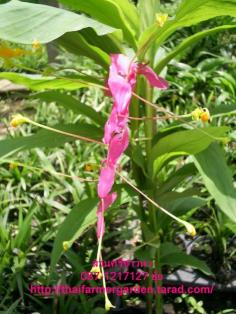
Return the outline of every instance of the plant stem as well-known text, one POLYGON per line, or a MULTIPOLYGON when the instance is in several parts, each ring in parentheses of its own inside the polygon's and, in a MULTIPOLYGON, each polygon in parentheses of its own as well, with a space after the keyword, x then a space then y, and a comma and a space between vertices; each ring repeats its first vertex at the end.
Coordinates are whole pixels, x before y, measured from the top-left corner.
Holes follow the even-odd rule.
POLYGON ((36 126, 53 132, 68 136, 81 140, 94 143, 105 145, 103 142, 89 138, 75 134, 64 131, 54 128, 47 126, 44 125, 36 122, 29 119, 27 119, 29 123, 30 123, 36 126))
MULTIPOLYGON (((152 139, 155 134, 156 134, 157 130, 155 118, 156 118, 156 110, 154 107, 150 106, 146 106, 145 109, 147 118, 148 118, 145 122, 145 136, 151 139, 146 142, 146 149, 147 159, 150 154, 152 146, 152 139)), ((154 234, 158 234, 157 219, 157 214, 156 209, 152 203, 148 205, 149 211, 149 219, 150 225, 154 234)), ((156 314, 162 314, 162 298, 161 294, 156 294, 155 297, 155 308, 156 314)), ((148 101, 152 102, 153 96, 153 88, 152 88, 147 84, 146 83, 145 93, 145 97, 148 101)), ((158 249, 156 249, 155 256, 155 266, 154 268, 157 273, 158 271, 159 257, 160 243, 158 249)), ((155 198, 155 189, 151 187, 151 195, 150 195, 152 199, 155 198)), ((158 292, 158 285, 162 283, 159 283, 161 282, 155 281, 155 287, 158 292)), ((152 182, 148 183, 152 186, 152 182)))

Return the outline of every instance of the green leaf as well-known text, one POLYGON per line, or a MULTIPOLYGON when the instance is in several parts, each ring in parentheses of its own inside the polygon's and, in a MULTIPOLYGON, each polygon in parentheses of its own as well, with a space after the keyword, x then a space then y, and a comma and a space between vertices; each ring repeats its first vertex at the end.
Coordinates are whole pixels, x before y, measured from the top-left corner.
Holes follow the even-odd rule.
POLYGON ((0 38, 8 41, 26 44, 31 44, 36 38, 39 42, 44 43, 50 42, 58 38, 68 32, 73 32, 90 27, 95 29, 98 35, 102 35, 113 32, 114 29, 91 19, 84 15, 81 15, 61 9, 45 5, 37 4, 33 4, 15 0, 13 0, 5 4, 0 5, 0 38))
POLYGON ((181 4, 176 13, 176 20, 181 28, 184 24, 184 26, 190 26, 197 23, 219 16, 227 15, 235 17, 236 15, 236 4, 235 0, 193 0, 195 1, 184 0, 181 4))
POLYGON ((142 27, 142 31, 143 31, 148 28, 148 27, 154 23, 157 11, 158 12, 160 12, 160 0, 139 0, 138 5, 138 10, 141 22, 142 27))
POLYGON ((49 76, 35 75, 23 74, 7 72, 3 72, 1 73, 0 74, 0 78, 4 78, 9 80, 14 83, 18 84, 23 85, 28 88, 35 91, 40 91, 52 89, 76 90, 80 88, 87 87, 88 87, 90 83, 84 80, 87 78, 85 77, 72 78, 68 77, 61 77, 49 76))
POLYGON ((161 185, 158 189, 157 193, 159 194, 157 195, 161 195, 172 190, 172 189, 177 187, 178 185, 182 183, 182 181, 194 175, 197 171, 195 166, 193 163, 189 163, 180 168, 179 170, 175 171, 169 175, 169 178, 164 182, 161 185))
POLYGON ((0 311, 0 314, 14 314, 16 309, 18 305, 22 299, 20 298, 18 299, 14 302, 13 302, 9 308, 5 311, 0 311))
POLYGON ((236 25, 225 25, 221 26, 206 30, 199 32, 185 39, 176 47, 169 53, 160 61, 155 69, 156 72, 160 73, 167 64, 179 54, 183 52, 186 48, 192 47, 193 44, 206 36, 208 36, 224 30, 236 28, 236 25))
MULTIPOLYGON (((7 139, 0 141, 0 157, 23 150, 29 150, 27 149, 46 147, 50 148, 62 146, 64 143, 77 140, 75 138, 67 136, 53 132, 45 130, 40 130, 37 134, 30 136, 22 137, 11 139, 7 139)), ((79 123, 81 124, 60 125, 56 125, 52 127, 59 129, 64 131, 99 140, 102 138, 102 130, 92 125, 86 124, 79 123)))
POLYGON ((31 224, 33 216, 35 213, 35 209, 32 209, 27 215, 19 227, 19 231, 14 240, 13 244, 15 248, 23 248, 25 249, 28 245, 28 241, 30 236, 31 230, 31 224))
POLYGON ((63 252, 63 241, 73 241, 80 237, 85 231, 89 226, 93 225, 96 221, 96 209, 98 201, 97 199, 87 199, 82 201, 74 208, 71 211, 63 222, 59 228, 58 232, 55 239, 51 256, 51 270, 55 267, 60 257, 63 252))
POLYGON ((227 165, 222 148, 216 143, 212 143, 207 149, 194 156, 194 161, 197 168, 198 169, 209 192, 215 200, 217 204, 220 208, 232 221, 236 222, 236 190, 233 184, 232 175, 227 165))
POLYGON ((228 127, 208 127, 204 128, 201 128, 183 131, 176 132, 166 136, 160 139, 153 147, 151 151, 150 157, 149 168, 151 174, 153 170, 154 175, 170 158, 175 158, 182 155, 194 155, 208 147, 213 141, 221 139, 225 137, 226 133, 229 129, 228 127))
POLYGON ((122 37, 118 35, 121 33, 118 31, 108 34, 102 36, 98 36, 95 31, 91 28, 87 28, 80 31, 79 32, 84 38, 88 43, 99 48, 108 54, 108 55, 116 53, 121 53, 123 52, 122 41, 122 37))
MULTIPOLYGON (((198 208, 199 208, 205 205, 209 201, 206 199, 194 196, 184 196, 185 192, 180 193, 174 192, 170 192, 165 194, 162 198, 158 198, 158 202, 171 213, 178 217, 180 217, 186 214, 190 211, 191 211, 191 215, 198 208)), ((168 229, 169 225, 169 223, 174 221, 169 217, 170 216, 165 215, 159 211, 158 214, 158 225, 161 229, 166 230, 168 229)), ((193 194, 196 194, 193 189, 193 194)))
POLYGON ((161 244, 160 251, 160 263, 163 265, 178 266, 182 266, 184 265, 199 269, 199 270, 208 275, 212 275, 211 271, 205 262, 193 256, 189 255, 188 255, 180 249, 175 245, 171 243, 167 242, 161 244))
POLYGON ((142 153, 142 147, 138 144, 133 144, 132 147, 131 151, 130 156, 131 157, 133 162, 135 162, 142 170, 144 175, 145 174, 147 177, 146 165, 146 161, 144 155, 142 153))
POLYGON ((136 36, 139 29, 139 22, 136 8, 130 1, 126 0, 118 0, 120 1, 112 0, 88 0, 84 1, 70 0, 60 0, 61 3, 74 10, 78 10, 90 15, 93 18, 107 25, 109 25, 117 29, 121 29, 123 33, 125 40, 129 43, 134 47, 137 47, 136 40, 136 36))
POLYGON ((103 118, 101 114, 96 111, 91 107, 82 103, 74 97, 58 91, 45 91, 47 92, 43 92, 35 94, 30 97, 37 98, 48 103, 53 102, 55 102, 60 105, 67 109, 71 110, 75 113, 84 115, 84 116, 89 118, 96 123, 101 126, 103 126, 106 120, 107 119, 103 118))
POLYGON ((76 55, 82 55, 87 57, 93 60, 98 64, 105 68, 106 69, 108 69, 110 63, 110 59, 108 55, 102 50, 99 48, 88 43, 84 37, 78 32, 70 32, 72 33, 67 33, 60 37, 57 41, 61 46, 71 53, 75 54, 76 55))
POLYGON ((220 16, 228 15, 236 18, 236 4, 235 0, 197 0, 191 1, 187 0, 183 0, 176 13, 174 18, 167 21, 163 27, 160 27, 155 23, 146 30, 142 35, 139 41, 139 47, 142 47, 142 53, 144 54, 151 45, 155 42, 155 45, 159 46, 173 33, 178 29, 183 27, 187 27, 215 17, 220 16))

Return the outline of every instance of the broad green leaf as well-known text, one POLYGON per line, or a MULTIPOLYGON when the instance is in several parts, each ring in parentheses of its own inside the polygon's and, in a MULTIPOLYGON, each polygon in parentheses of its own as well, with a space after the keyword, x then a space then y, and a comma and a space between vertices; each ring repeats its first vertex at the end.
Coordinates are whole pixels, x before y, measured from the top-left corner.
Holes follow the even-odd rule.
MULTIPOLYGON (((7 139, 0 141, 0 158, 9 154, 17 152, 21 150, 28 150, 33 148, 48 147, 50 148, 62 146, 65 142, 75 141, 76 139, 72 137, 66 136, 53 132, 45 130, 40 130, 37 134, 30 136, 20 137, 11 139, 7 139)), ((102 138, 102 130, 92 125, 86 124, 79 123, 81 124, 61 125, 57 125, 53 126, 54 128, 86 137, 99 140, 102 138)))
POLYGON ((208 147, 212 142, 218 140, 222 139, 226 136, 226 132, 230 129, 227 127, 207 127, 205 128, 200 128, 189 130, 176 132, 166 136, 160 139, 153 147, 151 151, 149 165, 149 169, 150 173, 154 172, 154 175, 163 165, 167 161, 172 158, 175 158, 182 155, 194 155, 208 147))
POLYGON ((122 53, 123 51, 122 42, 122 38, 123 37, 119 36, 119 31, 108 34, 101 36, 97 35, 95 31, 91 28, 87 28, 85 29, 84 29, 79 32, 84 38, 88 43, 99 48, 105 52, 109 55, 113 53, 122 53))
POLYGON ((107 25, 109 25, 117 29, 121 29, 123 33, 125 40, 129 43, 134 47, 136 47, 136 37, 138 30, 139 26, 139 22, 136 8, 130 1, 126 0, 118 0, 120 1, 112 0, 88 0, 84 1, 70 0, 60 0, 61 3, 74 10, 81 11, 88 14, 93 18, 107 25))
POLYGON ((236 25, 224 25, 222 26, 221 26, 206 30, 199 32, 189 37, 184 40, 175 48, 169 53, 160 61, 155 69, 156 72, 160 73, 167 64, 179 54, 183 52, 186 49, 192 46, 193 44, 206 36, 208 36, 224 30, 236 28, 236 25))
POLYGON ((185 165, 178 170, 173 173, 170 174, 168 179, 164 182, 161 185, 158 189, 157 194, 161 196, 163 194, 170 191, 174 188, 176 188, 180 183, 181 185, 182 181, 189 177, 193 176, 197 171, 195 165, 192 163, 190 163, 185 165))
POLYGON ((189 255, 188 255, 175 245, 169 242, 166 242, 161 244, 160 251, 160 263, 163 265, 177 266, 181 266, 185 265, 186 266, 190 266, 199 270, 208 275, 212 275, 211 271, 205 262, 193 256, 189 255))
POLYGON ((82 55, 87 57, 93 60, 98 64, 107 69, 110 63, 110 59, 108 55, 102 50, 99 48, 88 43, 84 37, 78 32, 71 32, 65 34, 57 40, 58 43, 68 51, 76 55, 82 55))
POLYGON ((68 32, 73 32, 90 27, 95 29, 98 35, 102 35, 113 32, 114 29, 106 25, 104 25, 84 15, 81 15, 61 9, 45 5, 37 4, 33 4, 15 0, 13 0, 5 4, 0 5, 0 38, 8 41, 26 44, 31 44, 35 40, 45 43, 50 42, 58 38, 68 32))
MULTIPOLYGON (((184 196, 185 193, 169 192, 164 195, 160 198, 158 198, 158 202, 171 213, 178 217, 179 217, 186 215, 190 210, 192 215, 193 214, 195 210, 205 205, 208 201, 208 199, 200 198, 202 197, 192 196, 184 196)), ((167 230, 169 226, 169 223, 173 222, 173 218, 172 220, 169 216, 162 214, 159 210, 158 212, 158 219, 157 219, 159 227, 164 230, 167 230)), ((199 191, 197 191, 192 190, 192 192, 192 194, 190 189, 190 191, 188 191, 190 195, 194 195, 199 191)))
POLYGON ((37 75, 32 75, 19 73, 7 72, 0 72, 0 78, 4 78, 9 80, 14 83, 18 84, 23 85, 28 88, 35 91, 40 91, 53 89, 53 90, 57 89, 72 90, 77 90, 77 89, 90 86, 90 82, 84 80, 87 78, 81 77, 76 78, 64 77, 47 76, 37 75))
POLYGON ((236 4, 235 0, 197 0, 191 1, 187 0, 183 0, 181 4, 178 9, 174 18, 168 20, 163 27, 159 27, 156 22, 152 25, 144 32, 139 41, 139 47, 142 47, 141 52, 144 54, 151 45, 155 42, 155 45, 159 46, 173 33, 178 29, 183 27, 187 27, 215 17, 220 16, 228 15, 236 18, 236 4))
POLYGON ((59 228, 54 242, 53 249, 51 255, 51 270, 55 267, 60 257, 63 252, 63 241, 74 241, 82 235, 89 226, 93 225, 96 221, 96 208, 98 203, 98 199, 87 199, 82 201, 74 208, 71 211, 67 216, 59 228))
POLYGON ((138 5, 138 10, 140 18, 142 30, 143 32, 148 27, 154 23, 157 11, 158 12, 160 12, 160 0, 139 0, 138 5))
POLYGON ((35 94, 31 97, 40 99, 41 100, 49 103, 51 102, 55 102, 60 105, 67 109, 71 110, 76 113, 84 115, 84 116, 89 118, 102 127, 107 119, 103 118, 101 114, 96 111, 91 107, 82 103, 74 97, 58 91, 45 91, 47 92, 43 92, 35 94))
POLYGON ((235 17, 236 15, 236 0, 197 0, 191 1, 187 0, 183 0, 181 4, 176 13, 176 19, 181 27, 183 26, 190 26, 197 23, 219 16, 227 15, 235 17))
POLYGON ((198 169, 209 192, 215 200, 217 204, 224 213, 234 222, 236 222, 236 190, 233 184, 232 175, 227 165, 223 151, 219 144, 213 142, 207 149, 201 152, 194 156, 194 161, 197 168, 198 169))
POLYGON ((134 162, 142 169, 143 173, 143 174, 147 175, 146 166, 146 161, 144 156, 142 152, 142 147, 138 144, 134 144, 136 145, 132 145, 132 147, 131 152, 129 156, 131 157, 133 162, 134 162))

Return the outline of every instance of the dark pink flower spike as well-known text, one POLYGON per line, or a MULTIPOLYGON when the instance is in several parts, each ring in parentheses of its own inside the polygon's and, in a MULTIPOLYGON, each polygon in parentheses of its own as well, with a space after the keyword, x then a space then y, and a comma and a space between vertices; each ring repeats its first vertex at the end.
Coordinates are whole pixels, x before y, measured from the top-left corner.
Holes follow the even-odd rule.
POLYGON ((98 185, 98 194, 99 198, 104 198, 108 195, 111 190, 114 183, 115 175, 115 166, 111 164, 111 165, 107 163, 105 166, 106 167, 101 168, 98 185))
POLYGON ((167 81, 159 76, 148 66, 144 64, 140 64, 139 66, 138 73, 144 75, 151 85, 160 89, 167 89, 169 85, 167 81))
POLYGON ((104 235, 105 225, 104 216, 103 216, 106 209, 112 205, 115 201, 117 197, 117 193, 114 192, 108 195, 100 201, 97 211, 97 238, 99 238, 104 235))
POLYGON ((114 102, 110 116, 105 125, 103 142, 108 145, 108 153, 107 158, 103 163, 100 173, 98 185, 97 189, 99 198, 101 199, 97 212, 97 235, 100 240, 103 235, 105 229, 103 212, 113 203, 116 198, 116 193, 109 194, 114 183, 117 163, 119 159, 129 145, 129 131, 128 127, 129 107, 131 101, 133 89, 135 88, 137 74, 141 74, 145 76, 151 85, 160 89, 166 89, 168 85, 167 81, 157 75, 151 68, 144 64, 138 64, 129 59, 127 56, 120 54, 113 54, 111 57, 111 63, 107 85, 109 89, 108 93, 112 96, 114 102))

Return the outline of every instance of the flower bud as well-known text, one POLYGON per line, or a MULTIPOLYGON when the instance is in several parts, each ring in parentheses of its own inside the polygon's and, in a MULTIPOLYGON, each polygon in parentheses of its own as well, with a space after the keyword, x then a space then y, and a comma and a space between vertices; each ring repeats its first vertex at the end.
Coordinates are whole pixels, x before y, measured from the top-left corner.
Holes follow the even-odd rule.
POLYGON ((157 24, 161 27, 163 27, 165 23, 168 19, 168 14, 161 13, 157 13, 156 16, 156 20, 157 24))
POLYGON ((203 108, 202 111, 201 115, 200 116, 201 121, 204 122, 208 122, 210 119, 210 113, 208 109, 207 108, 203 108))
POLYGON ((114 304, 113 306, 112 304, 107 296, 105 298, 105 310, 108 311, 112 308, 115 308, 114 304))
POLYGON ((184 220, 184 224, 186 228, 188 233, 193 237, 196 235, 196 231, 195 227, 191 224, 185 221, 184 220))
POLYGON ((34 41, 33 39, 32 46, 34 50, 36 50, 40 49, 42 45, 41 46, 40 40, 39 42, 36 38, 34 41))
POLYGON ((199 120, 201 115, 203 112, 201 108, 197 108, 192 112, 191 113, 192 119, 195 120, 199 120))
POLYGON ((72 243, 69 241, 64 241, 63 243, 63 247, 64 251, 68 251, 70 248, 72 243))
POLYGON ((93 266, 91 270, 90 271, 91 273, 95 273, 98 274, 98 279, 101 279, 102 277, 102 273, 99 266, 93 266))
POLYGON ((14 115, 10 123, 10 124, 12 127, 16 127, 24 123, 27 123, 28 121, 29 120, 25 117, 19 114, 15 115, 14 115))

